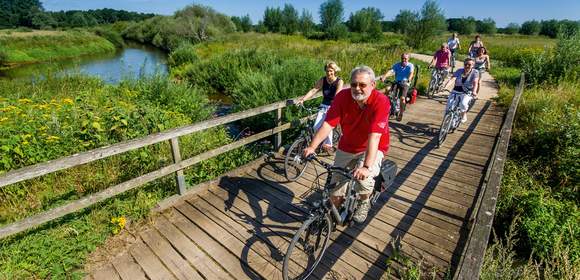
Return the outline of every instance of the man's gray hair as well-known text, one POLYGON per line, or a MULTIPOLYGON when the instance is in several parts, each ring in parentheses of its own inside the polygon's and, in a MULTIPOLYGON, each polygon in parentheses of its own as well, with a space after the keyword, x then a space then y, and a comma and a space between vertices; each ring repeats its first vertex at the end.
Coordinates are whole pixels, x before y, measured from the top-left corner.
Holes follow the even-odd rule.
POLYGON ((372 83, 375 79, 375 74, 373 70, 368 66, 364 65, 360 65, 360 66, 355 67, 351 72, 350 78, 351 76, 351 81, 353 81, 355 76, 359 74, 368 74, 370 78, 370 80, 372 83))

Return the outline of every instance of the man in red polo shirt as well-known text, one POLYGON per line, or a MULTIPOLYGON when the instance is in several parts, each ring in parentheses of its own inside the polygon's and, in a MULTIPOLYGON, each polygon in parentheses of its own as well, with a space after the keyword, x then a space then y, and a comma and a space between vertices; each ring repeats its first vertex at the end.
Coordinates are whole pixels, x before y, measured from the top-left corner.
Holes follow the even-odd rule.
MULTIPOLYGON (((378 176, 382 160, 389 148, 389 138, 388 115, 391 108, 387 97, 375 89, 375 74, 369 66, 360 66, 352 70, 350 88, 340 91, 332 102, 324 123, 314 137, 309 147, 304 149, 304 157, 314 153, 315 149, 326 137, 335 126, 340 124, 343 134, 339 142, 334 165, 340 167, 354 167, 354 176, 358 182, 355 187, 359 197, 359 206, 355 212, 353 220, 360 223, 365 222, 370 206, 369 196, 372 192, 374 184, 374 177, 378 176)), ((346 185, 342 185, 332 191, 331 200, 336 207, 340 207, 344 199, 346 185)), ((339 178, 332 178, 334 182, 339 178)))

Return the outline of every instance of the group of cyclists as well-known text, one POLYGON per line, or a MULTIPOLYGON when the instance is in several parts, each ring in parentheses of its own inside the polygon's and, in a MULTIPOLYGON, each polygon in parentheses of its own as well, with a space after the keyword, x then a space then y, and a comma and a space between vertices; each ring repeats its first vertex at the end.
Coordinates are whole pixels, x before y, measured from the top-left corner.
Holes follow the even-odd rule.
MULTIPOLYGON (((395 75, 393 87, 400 87, 401 92, 400 101, 402 105, 408 101, 407 96, 411 82, 415 74, 415 67, 409 60, 409 53, 403 53, 400 62, 395 63, 385 74, 376 77, 374 72, 369 66, 360 66, 353 69, 350 74, 350 86, 344 86, 344 81, 337 75, 340 69, 335 62, 327 62, 324 68, 326 75, 318 80, 312 89, 297 101, 301 103, 313 96, 317 91, 322 91, 323 99, 314 126, 317 131, 309 145, 303 152, 303 156, 307 157, 315 152, 316 148, 320 145, 327 151, 333 151, 332 134, 333 128, 340 125, 342 132, 335 155, 334 166, 351 168, 354 177, 357 181, 356 190, 358 194, 358 207, 353 216, 354 221, 360 223, 365 221, 370 207, 369 196, 373 189, 375 177, 379 174, 382 161, 389 149, 389 127, 388 122, 391 103, 385 95, 376 89, 376 80, 384 81, 388 77, 395 75)), ((490 59, 479 34, 469 45, 468 56, 464 61, 464 67, 457 70, 451 77, 455 82, 447 103, 447 110, 454 105, 452 100, 458 100, 462 123, 467 121, 466 115, 471 99, 478 95, 482 72, 490 69, 490 59), (452 98, 453 95, 460 95, 460 98, 452 98)), ((436 51, 430 64, 434 71, 443 71, 448 77, 456 55, 461 46, 456 33, 436 51)), ((331 193, 331 201, 338 209, 344 200, 345 186, 337 186, 331 193)))

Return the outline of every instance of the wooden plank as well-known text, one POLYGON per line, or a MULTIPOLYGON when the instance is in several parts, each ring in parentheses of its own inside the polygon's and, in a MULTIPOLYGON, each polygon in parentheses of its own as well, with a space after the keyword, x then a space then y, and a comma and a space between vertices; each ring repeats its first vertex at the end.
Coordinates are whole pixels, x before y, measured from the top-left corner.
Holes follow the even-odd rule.
MULTIPOLYGON (((257 115, 286 107, 289 102, 285 100, 279 102, 235 113, 189 125, 168 130, 143 137, 111 145, 80 153, 58 159, 11 171, 0 175, 0 187, 12 184, 37 177, 54 172, 66 169, 118 154, 137 149, 154 144, 169 140, 176 137, 184 136, 189 134, 257 115)), ((314 96, 319 97, 320 93, 314 96)), ((297 98, 293 99, 294 103, 297 98)))
POLYGON ((261 279, 258 273, 239 260, 237 256, 230 252, 227 247, 222 246, 219 242, 215 240, 195 224, 191 222, 188 218, 174 208, 170 208, 167 212, 163 213, 165 217, 177 227, 209 255, 216 260, 220 260, 220 264, 232 275, 234 275, 236 279, 261 279))
POLYGON ((490 172, 481 197, 481 201, 476 209, 474 225, 471 230, 462 257, 454 275, 453 279, 470 279, 474 276, 479 276, 483 262, 485 250, 488 242, 494 217, 497 199, 503 173, 503 169, 507 155, 508 149, 513 123, 519 102, 524 90, 525 82, 524 74, 522 73, 519 85, 515 93, 503 124, 501 130, 497 145, 492 157, 493 161, 490 167, 490 172))
POLYGON ((145 272, 148 278, 152 280, 171 280, 176 279, 163 264, 147 246, 143 242, 138 242, 131 248, 130 253, 145 272))
POLYGON ((274 277, 282 275, 277 268, 271 264, 269 259, 265 259, 259 254, 251 248, 247 250, 245 243, 241 241, 235 236, 231 235, 220 226, 215 224, 202 213, 187 203, 186 203, 175 206, 183 215, 187 216, 190 221, 196 224, 196 226, 200 228, 226 248, 233 254, 239 258, 239 262, 242 262, 256 272, 261 278, 270 279, 274 277), (243 255, 246 259, 242 259, 243 255))
MULTIPOLYGON (((264 201, 270 200, 272 204, 276 205, 277 208, 280 204, 280 207, 289 204, 278 201, 277 202, 275 197, 271 197, 269 198, 260 196, 254 199, 260 203, 265 203, 264 201)), ((266 188, 260 187, 251 188, 257 192, 250 192, 247 194, 243 192, 239 192, 237 197, 241 198, 251 204, 247 199, 251 199, 245 196, 252 195, 257 195, 266 188)), ((220 190, 225 193, 219 195, 224 199, 228 197, 227 190, 220 190)), ((411 239, 415 238, 409 235, 401 241, 406 244, 411 244, 407 243, 407 239, 411 239)), ((209 190, 217 194, 219 194, 215 192, 221 191, 217 188, 215 189, 209 190)), ((442 266, 445 262, 439 262, 442 266)), ((263 212, 266 212, 266 209, 262 209, 263 212)), ((386 232, 388 233, 390 229, 387 229, 386 232)), ((428 252, 424 252, 427 256, 428 252)), ((380 243, 383 244, 386 246, 386 243, 380 243)), ((268 217, 264 217, 265 220, 268 217)), ((267 207, 268 211, 270 211, 267 207)), ((382 242, 386 242, 384 240, 382 242)), ((357 236, 352 236, 355 237, 357 236)), ((438 260, 433 260, 436 261, 438 260)))
POLYGON ((233 279, 225 270, 218 265, 219 260, 213 260, 207 255, 195 244, 191 241, 162 215, 155 218, 154 225, 155 227, 172 245, 205 279, 233 279))
POLYGON ((143 240, 172 273, 178 280, 195 279, 203 279, 188 263, 179 253, 175 251, 169 243, 154 229, 147 229, 140 232, 140 236, 143 240))
MULTIPOLYGON (((246 220, 253 228, 246 229, 256 235, 265 235, 266 243, 278 244, 278 249, 283 253, 286 249, 290 240, 300 225, 302 220, 294 216, 292 211, 281 211, 276 208, 267 207, 268 211, 268 215, 261 218, 257 217, 253 219, 246 220)), ((336 268, 335 272, 345 276, 349 275, 359 280, 362 276, 362 270, 365 269, 376 276, 381 269, 355 255, 344 247, 345 255, 347 256, 348 264, 337 258, 336 264, 327 262, 333 257, 328 257, 323 260, 321 265, 332 271, 336 268), (342 271, 346 268, 351 268, 347 271, 342 271), (360 271, 356 274, 353 269, 360 271)), ((224 199, 228 195, 226 191, 222 189, 212 189, 213 196, 203 196, 204 200, 209 204, 216 208, 223 209, 227 206, 224 199), (219 191, 219 195, 214 192, 219 191)), ((256 205, 252 205, 247 199, 235 199, 233 207, 248 217, 257 212, 264 211, 263 207, 256 205)), ((336 246, 328 249, 328 254, 332 255, 337 250, 336 246)), ((232 216, 231 211, 226 211, 222 215, 232 216)), ((203 207, 203 204, 197 202, 194 207, 203 207)), ((266 251, 265 254, 271 254, 271 252, 266 251)), ((241 226, 246 225, 240 221, 241 226)), ((267 204, 264 201, 262 205, 267 204)), ((206 213, 211 211, 203 211, 206 213)), ((319 274, 318 277, 323 277, 319 274)), ((235 217, 230 218, 235 219, 235 217)))
POLYGON ((114 280, 121 279, 115 269, 111 264, 107 264, 91 274, 94 280, 114 280))
POLYGON ((115 268, 123 280, 147 280, 145 273, 141 268, 134 260, 130 253, 126 252, 121 255, 114 258, 111 263, 115 268))
MULTIPOLYGON (((172 151, 173 163, 178 163, 182 161, 178 138, 174 137, 175 138, 171 138, 170 143, 171 149, 172 151)), ((187 187, 184 175, 183 170, 178 170, 176 173, 176 180, 178 188, 178 194, 182 195, 185 194, 187 187)))

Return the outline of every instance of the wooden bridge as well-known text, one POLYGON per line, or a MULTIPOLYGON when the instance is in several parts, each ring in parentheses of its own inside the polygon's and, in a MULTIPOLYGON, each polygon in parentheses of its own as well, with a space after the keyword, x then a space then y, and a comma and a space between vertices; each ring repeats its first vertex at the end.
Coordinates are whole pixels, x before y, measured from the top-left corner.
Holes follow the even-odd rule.
MULTIPOLYGON (((87 279, 281 279, 282 261, 289 242, 308 212, 309 203, 318 195, 311 190, 317 167, 311 166, 302 178, 295 182, 286 182, 283 173, 283 156, 277 155, 267 160, 260 159, 213 180, 186 191, 181 170, 204 159, 276 133, 280 144, 280 132, 290 126, 280 123, 273 129, 189 159, 181 159, 177 138, 199 130, 276 109, 280 117, 284 103, 277 103, 187 127, 57 160, 49 163, 7 173, 0 177, 0 187, 6 185, 155 143, 170 140, 174 151, 174 164, 63 206, 1 228, 0 238, 22 231, 73 212, 155 179, 175 172, 180 186, 180 194, 167 199, 152 216, 151 222, 131 234, 125 232, 124 249, 111 255, 99 265, 88 268, 87 279)), ((440 96, 434 99, 419 98, 416 104, 410 106, 401 122, 391 121, 391 146, 387 157, 398 164, 399 170, 396 181, 379 199, 365 223, 346 228, 340 226, 332 235, 328 252, 312 278, 335 279, 365 279, 398 278, 397 269, 402 267, 406 257, 436 271, 438 277, 451 276, 455 279, 473 279, 478 275, 490 231, 514 114, 522 91, 523 77, 509 112, 496 106, 490 98, 497 94, 497 84, 486 74, 479 99, 468 114, 468 121, 448 137, 442 147, 437 148, 436 136, 443 114, 446 96, 440 96), (393 258, 401 254, 404 258, 393 258)))

